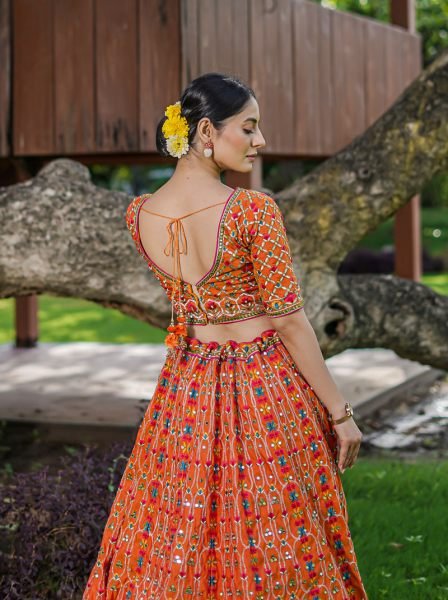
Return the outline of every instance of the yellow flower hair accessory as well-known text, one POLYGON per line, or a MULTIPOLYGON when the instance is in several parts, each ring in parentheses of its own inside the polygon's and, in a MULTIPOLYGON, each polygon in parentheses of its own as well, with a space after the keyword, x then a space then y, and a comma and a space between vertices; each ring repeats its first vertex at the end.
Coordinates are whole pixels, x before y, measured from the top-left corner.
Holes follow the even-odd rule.
POLYGON ((189 126, 185 117, 181 115, 181 108, 180 101, 175 102, 177 103, 168 106, 165 111, 165 115, 167 118, 163 124, 162 131, 167 141, 167 149, 170 155, 178 158, 187 153, 189 148, 188 139, 189 126))

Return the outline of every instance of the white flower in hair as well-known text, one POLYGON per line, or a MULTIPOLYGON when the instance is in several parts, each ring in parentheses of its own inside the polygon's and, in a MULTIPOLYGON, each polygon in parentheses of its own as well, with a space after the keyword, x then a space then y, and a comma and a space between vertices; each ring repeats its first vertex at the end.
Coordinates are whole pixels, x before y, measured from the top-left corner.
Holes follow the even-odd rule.
POLYGON ((181 136, 172 136, 167 139, 166 143, 168 152, 171 156, 179 158, 188 152, 189 148, 188 140, 181 136))
POLYGON ((179 100, 177 102, 167 107, 165 111, 165 115, 167 118, 161 128, 166 140, 167 149, 170 155, 178 158, 187 153, 189 148, 188 139, 189 126, 185 117, 181 115, 181 104, 179 100))

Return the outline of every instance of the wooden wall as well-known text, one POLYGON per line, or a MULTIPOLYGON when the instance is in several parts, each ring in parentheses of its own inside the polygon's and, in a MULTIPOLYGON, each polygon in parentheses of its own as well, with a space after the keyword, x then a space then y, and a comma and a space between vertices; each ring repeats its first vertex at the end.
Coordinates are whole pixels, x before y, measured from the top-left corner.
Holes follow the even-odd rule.
POLYGON ((221 70, 241 76, 254 90, 260 105, 261 128, 268 144, 263 153, 282 155, 328 156, 340 149, 361 133, 385 111, 421 71, 421 38, 402 29, 353 14, 328 9, 308 0, 229 0, 225 3, 227 19, 222 18, 223 9, 220 1, 184 0, 182 15, 182 85, 203 72, 221 70), (233 25, 223 27, 230 17, 233 25))
POLYGON ((421 38, 404 30, 351 14, 326 9, 308 0, 164 0, 0 0, 0 156, 120 154, 155 153, 155 129, 165 107, 179 98, 182 88, 194 77, 210 70, 237 75, 255 90, 261 111, 261 128, 268 144, 262 154, 281 156, 330 156, 363 131, 386 110, 421 70, 421 38))
POLYGON ((13 0, 14 61, 13 68, 14 115, 13 120, 13 154, 18 155, 75 154, 153 151, 153 132, 160 117, 160 109, 179 94, 180 49, 179 0, 152 1, 142 0, 19 0, 13 0))
POLYGON ((0 0, 0 157, 10 155, 10 149, 9 130, 11 118, 10 114, 12 102, 12 96, 10 87, 11 77, 11 49, 12 43, 11 39, 10 14, 10 0, 0 0))

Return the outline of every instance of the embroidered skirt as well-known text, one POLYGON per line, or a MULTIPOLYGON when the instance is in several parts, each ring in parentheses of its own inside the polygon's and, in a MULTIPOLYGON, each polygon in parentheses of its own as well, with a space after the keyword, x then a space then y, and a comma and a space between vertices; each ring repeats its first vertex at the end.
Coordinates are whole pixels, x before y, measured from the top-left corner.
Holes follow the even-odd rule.
POLYGON ((97 560, 92 568, 82 600, 106 600, 204 599, 235 598, 259 600, 324 600, 359 600, 368 598, 360 575, 349 529, 346 502, 337 465, 337 440, 326 409, 298 369, 275 329, 270 329, 248 342, 205 342, 186 336, 186 346, 170 349, 160 374, 157 386, 139 428, 137 437, 107 520, 97 560))

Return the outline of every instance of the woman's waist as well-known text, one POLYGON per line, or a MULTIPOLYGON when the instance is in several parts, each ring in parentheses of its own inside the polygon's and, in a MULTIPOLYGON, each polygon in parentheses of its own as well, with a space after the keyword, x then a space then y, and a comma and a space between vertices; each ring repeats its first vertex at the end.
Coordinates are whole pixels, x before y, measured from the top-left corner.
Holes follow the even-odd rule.
POLYGON ((221 344, 231 339, 237 342, 243 342, 252 339, 268 329, 274 329, 272 321, 266 314, 250 318, 246 318, 228 323, 211 324, 201 325, 187 325, 187 329, 189 337, 194 337, 204 342, 208 342, 215 341, 221 344))

